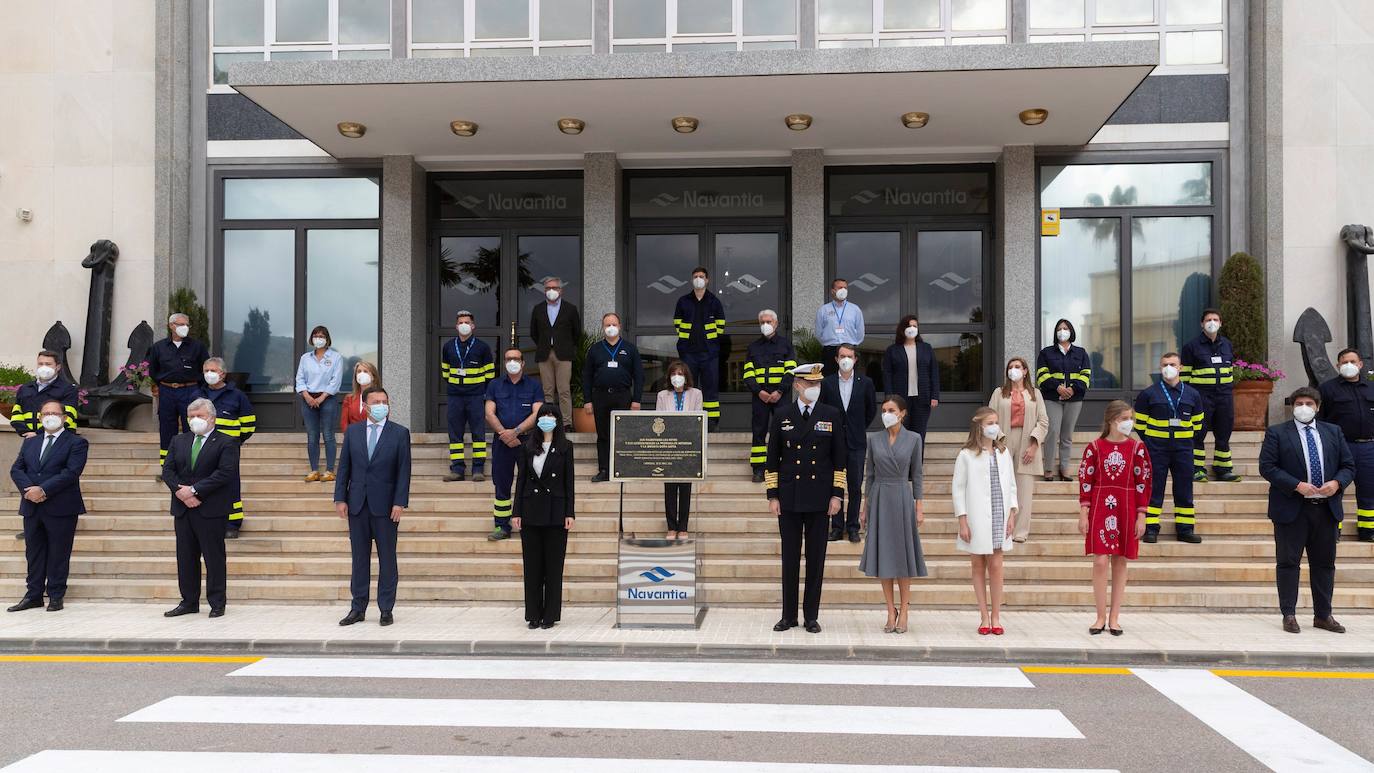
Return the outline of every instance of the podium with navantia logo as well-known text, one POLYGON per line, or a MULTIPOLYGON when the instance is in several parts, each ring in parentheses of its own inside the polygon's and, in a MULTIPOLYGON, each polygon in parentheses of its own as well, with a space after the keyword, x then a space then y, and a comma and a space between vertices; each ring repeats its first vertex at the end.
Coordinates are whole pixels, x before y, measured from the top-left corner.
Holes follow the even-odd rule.
MULTIPOLYGON (((696 628, 706 610, 699 602, 697 583, 700 539, 695 537, 672 541, 661 536, 643 536, 626 532, 624 524, 624 494, 626 482, 701 483, 706 479, 707 422, 705 412, 617 411, 611 414, 610 479, 620 485, 619 552, 617 594, 617 627, 696 628)), ((693 507, 699 496, 699 487, 693 487, 693 507)))

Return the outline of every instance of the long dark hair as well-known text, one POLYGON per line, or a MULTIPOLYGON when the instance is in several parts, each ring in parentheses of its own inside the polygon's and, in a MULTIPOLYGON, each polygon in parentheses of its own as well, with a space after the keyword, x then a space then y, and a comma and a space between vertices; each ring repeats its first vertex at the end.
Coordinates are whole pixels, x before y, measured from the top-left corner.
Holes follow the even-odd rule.
POLYGON ((912 324, 917 324, 918 328, 918 334, 914 341, 918 343, 924 341, 919 334, 919 326, 917 316, 913 314, 906 314, 900 320, 896 328, 895 341, 898 345, 904 345, 907 340, 905 336, 905 329, 912 324))
MULTIPOLYGON (((559 448, 567 443, 566 432, 561 415, 556 405, 544 403, 536 416, 536 423, 539 418, 547 415, 552 416, 556 419, 557 423, 553 433, 551 448, 559 448)), ((531 455, 537 457, 544 453, 543 444, 544 433, 536 425, 533 431, 529 433, 525 443, 526 449, 531 455)))

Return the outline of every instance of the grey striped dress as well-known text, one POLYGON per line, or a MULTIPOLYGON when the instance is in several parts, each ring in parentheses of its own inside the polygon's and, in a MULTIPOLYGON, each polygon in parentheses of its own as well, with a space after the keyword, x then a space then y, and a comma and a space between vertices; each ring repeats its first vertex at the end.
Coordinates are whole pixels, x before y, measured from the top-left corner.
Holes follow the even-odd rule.
POLYGON ((915 515, 915 500, 922 497, 923 482, 922 463, 922 439, 917 433, 902 428, 893 444, 889 444, 886 429, 867 434, 866 474, 864 484, 867 512, 867 535, 860 561, 860 569, 867 576, 886 579, 927 576, 928 572, 923 556, 915 515))

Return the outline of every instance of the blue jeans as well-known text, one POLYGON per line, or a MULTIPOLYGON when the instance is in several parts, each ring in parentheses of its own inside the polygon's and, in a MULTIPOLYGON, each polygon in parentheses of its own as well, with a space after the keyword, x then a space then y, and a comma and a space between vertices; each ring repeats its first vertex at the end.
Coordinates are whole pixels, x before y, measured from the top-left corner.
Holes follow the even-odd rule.
POLYGON ((329 395, 318 408, 312 408, 301 398, 301 408, 307 434, 307 451, 312 471, 319 471, 319 442, 323 433, 325 449, 325 469, 330 472, 334 470, 336 451, 336 441, 335 432, 340 420, 341 405, 336 395, 329 395))

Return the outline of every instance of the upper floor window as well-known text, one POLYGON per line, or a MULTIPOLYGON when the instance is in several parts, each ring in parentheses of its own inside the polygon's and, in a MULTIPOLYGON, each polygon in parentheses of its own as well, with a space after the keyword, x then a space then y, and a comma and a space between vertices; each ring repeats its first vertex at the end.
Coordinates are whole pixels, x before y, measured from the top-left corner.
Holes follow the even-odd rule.
POLYGON ((1028 0, 1029 41, 1034 42, 1125 40, 1156 40, 1161 46, 1160 63, 1171 71, 1215 72, 1224 68, 1226 57, 1225 19, 1227 3, 1223 0, 1028 0))
POLYGON ((409 0, 410 54, 413 58, 433 57, 559 55, 592 53, 593 0, 409 0))
POLYGON ((290 61, 326 59, 391 58, 391 0, 211 0, 212 84, 226 84, 229 64, 245 61, 290 61))
POLYGON ((797 0, 612 0, 612 29, 613 51, 618 53, 712 51, 797 48, 797 0))
POLYGON ((1009 38, 1009 5, 1007 0, 817 0, 818 48, 867 48, 877 46, 927 46, 1006 43, 1009 38))

